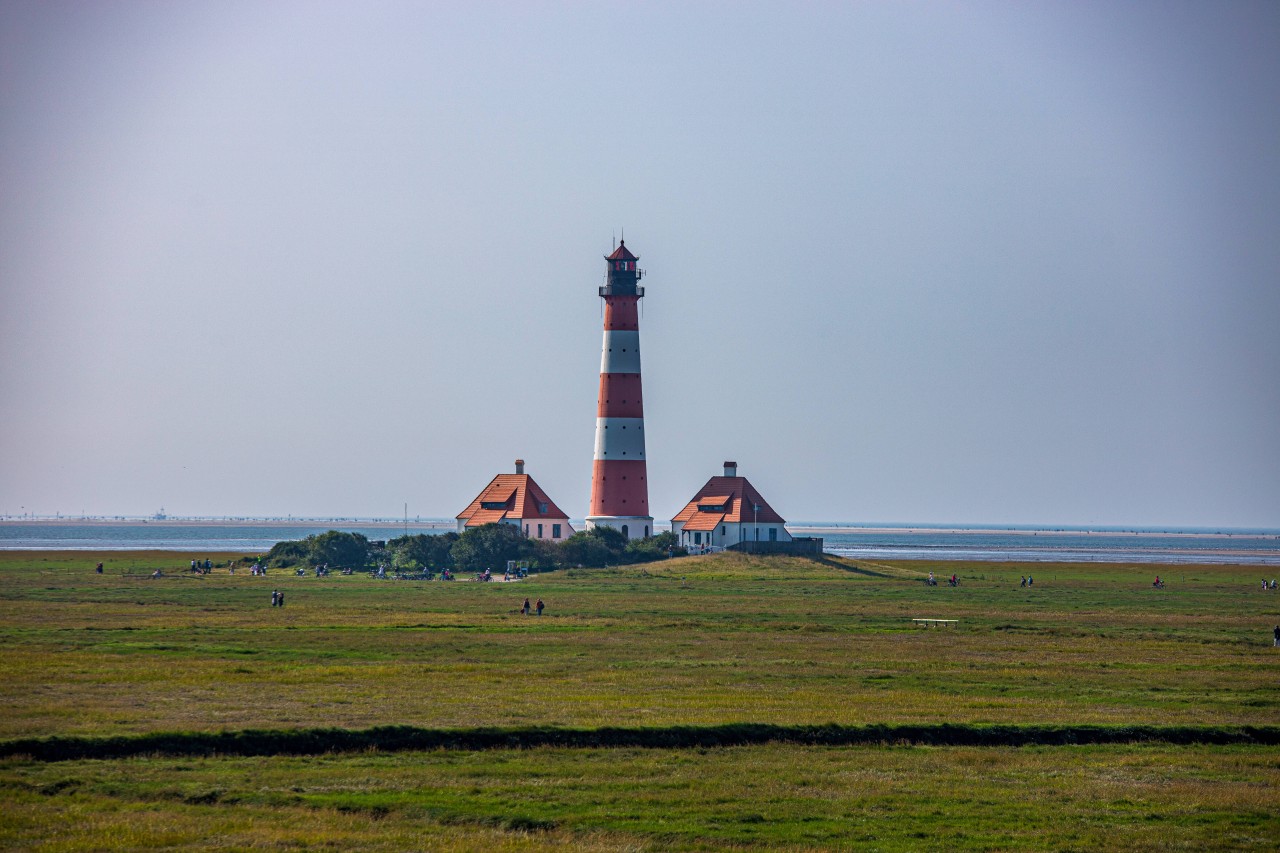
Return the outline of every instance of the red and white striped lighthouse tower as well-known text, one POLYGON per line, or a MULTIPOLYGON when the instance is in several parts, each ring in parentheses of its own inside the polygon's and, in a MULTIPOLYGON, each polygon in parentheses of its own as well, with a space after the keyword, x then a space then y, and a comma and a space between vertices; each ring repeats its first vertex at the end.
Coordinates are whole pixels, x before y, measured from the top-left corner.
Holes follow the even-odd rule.
POLYGON ((637 267, 638 258, 627 249, 623 240, 612 254, 607 256, 607 280, 598 293, 605 301, 604 331, 598 403, 590 512, 586 519, 588 527, 605 526, 620 530, 628 540, 652 536, 653 519, 648 507, 638 319, 638 303, 645 293, 638 283, 643 274, 637 267))

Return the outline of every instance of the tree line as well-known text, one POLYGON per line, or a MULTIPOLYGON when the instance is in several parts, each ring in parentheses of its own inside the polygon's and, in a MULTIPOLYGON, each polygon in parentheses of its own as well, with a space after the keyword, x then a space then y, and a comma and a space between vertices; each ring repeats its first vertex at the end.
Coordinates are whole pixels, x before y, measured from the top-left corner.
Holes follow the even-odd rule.
POLYGON ((303 539, 278 542, 264 558, 269 567, 327 565, 331 568, 371 568, 380 565, 402 572, 481 571, 486 568, 501 572, 510 560, 519 561, 536 570, 617 565, 649 562, 683 554, 675 535, 667 531, 645 539, 627 540, 620 531, 603 526, 576 533, 562 542, 526 538, 515 525, 492 523, 458 533, 404 535, 383 543, 370 541, 364 534, 332 530, 303 539))

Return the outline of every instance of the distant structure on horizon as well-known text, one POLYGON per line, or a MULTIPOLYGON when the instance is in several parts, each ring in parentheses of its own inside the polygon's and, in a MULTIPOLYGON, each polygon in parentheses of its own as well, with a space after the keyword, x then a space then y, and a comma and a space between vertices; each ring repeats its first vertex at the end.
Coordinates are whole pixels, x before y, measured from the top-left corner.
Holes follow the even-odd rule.
POLYGON ((603 341, 596 426, 590 511, 586 519, 587 528, 609 527, 619 530, 628 540, 652 536, 653 519, 648 507, 638 316, 638 302, 644 295, 644 288, 637 284, 644 274, 637 266, 638 257, 629 251, 624 241, 607 257, 606 284, 598 289, 605 304, 603 341))
POLYGON ((516 459, 514 474, 498 474, 456 518, 458 533, 490 523, 515 525, 528 538, 562 541, 573 534, 567 515, 556 506, 531 476, 524 473, 524 459, 516 459))
POLYGON ((763 498, 745 477, 738 476, 736 461, 724 461, 724 475, 710 478, 694 497, 672 520, 672 532, 678 536, 680 544, 691 550, 745 546, 747 551, 756 543, 790 543, 793 537, 785 528, 785 521, 763 498))

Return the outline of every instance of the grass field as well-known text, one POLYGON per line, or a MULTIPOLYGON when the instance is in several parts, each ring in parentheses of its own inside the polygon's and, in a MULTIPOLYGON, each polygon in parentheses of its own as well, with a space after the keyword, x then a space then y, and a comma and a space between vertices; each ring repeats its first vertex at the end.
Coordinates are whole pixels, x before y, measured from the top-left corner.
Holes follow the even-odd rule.
MULTIPOLYGON (((1260 591, 1258 567, 1065 564, 862 563, 721 555, 623 569, 559 572, 516 583, 378 581, 366 576, 184 574, 189 554, 0 553, 0 739, 322 727, 702 726, 746 722, 787 725, 900 723, 1237 726, 1280 725, 1280 649, 1271 648, 1270 627, 1280 621, 1280 595, 1260 591), (928 569, 962 578, 958 589, 920 583, 928 569), (953 628, 916 629, 912 616, 957 619, 953 628), (549 605, 541 618, 518 613, 525 596, 549 605), (272 589, 286 592, 284 609, 269 607, 272 589), (1156 572, 1170 582, 1164 591, 1150 588, 1156 572)), ((779 743, 719 749, 536 749, 246 758, 144 758, 46 763, 15 757, 0 761, 4 806, 0 837, 9 847, 59 849, 226 847, 412 849, 717 849, 725 847, 1035 849, 1274 849, 1280 835, 1280 747, 1147 744, 1064 747, 803 746, 779 743)))

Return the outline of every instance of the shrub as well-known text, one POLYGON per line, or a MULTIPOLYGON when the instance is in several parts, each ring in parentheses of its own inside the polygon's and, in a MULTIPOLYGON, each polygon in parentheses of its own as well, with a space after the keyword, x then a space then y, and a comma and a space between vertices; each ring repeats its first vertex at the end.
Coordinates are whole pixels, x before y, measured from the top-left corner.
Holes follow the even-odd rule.
POLYGON ((567 566, 602 567, 610 563, 618 563, 624 546, 620 532, 607 528, 598 527, 576 533, 564 541, 560 547, 563 564, 567 566), (611 541, 620 546, 617 550, 610 548, 611 541))
POLYGON ((627 562, 648 562, 665 559, 671 556, 685 553, 683 549, 677 548, 678 538, 674 533, 667 531, 647 538, 633 540, 628 543, 625 550, 625 557, 627 562))
MULTIPOLYGON (((307 562, 310 554, 309 544, 307 540, 289 540, 276 543, 268 553, 264 559, 267 565, 271 567, 289 567, 307 562)), ((253 558, 245 558, 250 561, 253 558)))
POLYGON ((459 535, 452 531, 439 535, 419 534, 409 535, 396 538, 387 543, 387 549, 393 566, 403 569, 424 568, 442 569, 452 565, 451 549, 459 539, 459 535))
POLYGON ((360 567, 366 565, 369 559, 370 549, 369 540, 362 534, 332 530, 317 536, 308 537, 306 541, 309 546, 309 559, 316 564, 326 564, 336 567, 360 567))
POLYGON ((533 553, 531 542, 515 525, 491 523, 465 531, 453 544, 450 552, 454 565, 460 569, 474 571, 491 568, 501 571, 508 561, 524 559, 533 553))

